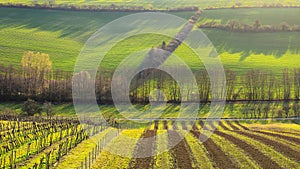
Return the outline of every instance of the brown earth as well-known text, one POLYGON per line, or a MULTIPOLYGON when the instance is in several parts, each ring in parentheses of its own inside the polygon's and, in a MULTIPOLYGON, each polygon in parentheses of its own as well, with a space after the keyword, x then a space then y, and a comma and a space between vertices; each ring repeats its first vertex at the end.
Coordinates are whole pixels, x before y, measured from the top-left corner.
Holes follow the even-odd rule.
POLYGON ((275 150, 283 154, 288 157, 293 159, 297 161, 300 161, 300 152, 295 150, 292 148, 284 144, 280 143, 276 141, 276 138, 274 138, 275 140, 273 140, 266 138, 257 135, 252 133, 248 133, 244 131, 234 131, 236 132, 243 135, 261 142, 262 143, 266 145, 270 146, 275 150))
MULTIPOLYGON (((237 165, 233 163, 229 157, 222 151, 220 147, 219 147, 209 138, 204 142, 203 143, 208 152, 208 155, 213 163, 213 164, 215 168, 226 169, 237 169, 238 167, 237 165)), ((189 131, 197 138, 201 137, 200 136, 200 132, 194 131, 189 131)))
POLYGON ((165 130, 168 130, 168 122, 167 121, 163 121, 163 125, 165 130))
POLYGON ((175 144, 175 147, 172 147, 170 150, 173 156, 175 164, 174 163, 175 168, 182 169, 192 169, 193 167, 192 163, 193 161, 192 152, 189 147, 188 144, 185 139, 182 139, 179 134, 175 131, 170 131, 169 129, 168 134, 168 140, 169 146, 174 146, 175 144), (177 142, 178 144, 176 144, 177 142), (178 142, 179 140, 179 143, 178 142))
POLYGON ((227 124, 234 130, 241 130, 239 128, 234 125, 229 121, 227 121, 227 124))
POLYGON ((250 145, 242 140, 235 137, 219 131, 215 131, 215 135, 216 134, 222 137, 231 142, 240 148, 243 149, 246 154, 244 155, 247 155, 253 159, 259 165, 263 168, 281 168, 278 164, 265 155, 260 151, 256 148, 254 146, 250 145))
POLYGON ((128 168, 137 169, 147 169, 152 168, 153 164, 152 152, 155 151, 156 143, 154 139, 156 135, 156 130, 147 130, 142 134, 141 138, 136 145, 134 153, 136 154, 140 154, 149 155, 149 157, 143 158, 135 158, 131 159, 130 163, 128 168), (154 138, 152 139, 146 139, 145 141, 143 138, 154 138), (141 141, 142 139, 144 140, 142 141, 141 141))
POLYGON ((237 121, 235 121, 235 124, 239 126, 240 127, 245 130, 249 130, 250 129, 242 125, 237 121))
POLYGON ((255 132, 271 136, 284 139, 288 141, 291 141, 295 143, 300 144, 300 139, 298 138, 287 136, 279 134, 266 132, 262 131, 255 131, 255 132))
POLYGON ((188 130, 187 126, 186 125, 185 121, 181 121, 183 131, 184 130, 188 130))
POLYGON ((219 124, 222 129, 227 130, 231 130, 229 128, 225 126, 223 122, 220 122, 219 124))

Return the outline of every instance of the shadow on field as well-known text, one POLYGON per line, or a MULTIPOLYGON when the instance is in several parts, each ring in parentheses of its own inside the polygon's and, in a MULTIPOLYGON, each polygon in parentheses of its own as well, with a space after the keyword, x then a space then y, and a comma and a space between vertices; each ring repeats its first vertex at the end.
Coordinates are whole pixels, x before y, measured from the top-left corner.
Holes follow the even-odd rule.
POLYGON ((212 29, 210 30, 202 29, 204 33, 206 33, 208 37, 212 42, 216 48, 219 54, 226 52, 232 54, 241 53, 240 61, 244 60, 251 55, 255 54, 256 55, 261 54, 268 55, 272 55, 276 58, 280 58, 288 52, 293 53, 299 53, 299 46, 297 46, 300 42, 300 34, 297 32, 287 32, 265 33, 235 33, 212 29))

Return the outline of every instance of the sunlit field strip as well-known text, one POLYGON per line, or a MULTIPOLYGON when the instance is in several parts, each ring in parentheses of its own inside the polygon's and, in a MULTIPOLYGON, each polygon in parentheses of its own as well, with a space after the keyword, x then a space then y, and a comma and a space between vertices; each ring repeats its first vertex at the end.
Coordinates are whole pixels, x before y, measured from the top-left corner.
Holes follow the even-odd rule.
POLYGON ((86 140, 79 144, 74 148, 65 156, 62 158, 57 167, 57 169, 76 168, 81 166, 81 162, 85 160, 83 159, 88 156, 88 155, 100 140, 104 138, 107 133, 115 131, 114 130, 113 128, 109 128, 96 135, 87 140, 86 140))
POLYGON ((271 147, 253 139, 242 135, 231 131, 221 131, 223 132, 230 135, 238 138, 255 147, 273 160, 281 166, 285 168, 299 168, 299 164, 295 161, 292 160, 287 157, 276 151, 271 147))
POLYGON ((123 130, 120 135, 111 141, 104 150, 103 150, 98 158, 92 168, 127 168, 128 165, 132 157, 132 154, 134 151, 135 146, 138 140, 144 131, 144 129, 133 129, 131 130, 123 130), (129 144, 127 138, 132 138, 131 142, 129 144), (113 154, 117 152, 121 154, 119 155, 113 154))
POLYGON ((212 163, 207 155, 207 151, 203 145, 204 144, 201 144, 197 138, 193 137, 190 133, 186 132, 182 132, 182 135, 184 135, 187 142, 193 154, 194 159, 196 160, 197 167, 203 168, 210 169, 214 168, 212 164, 212 163))
POLYGON ((245 151, 237 147, 229 141, 217 135, 213 134, 211 137, 211 138, 222 150, 222 151, 227 153, 237 164, 240 168, 250 169, 255 168, 259 168, 258 164, 252 159, 247 156, 245 151))
POLYGON ((173 168, 172 157, 167 147, 168 147, 167 131, 165 130, 157 130, 157 155, 153 157, 155 162, 153 168, 158 169, 162 168, 169 169, 173 168), (162 151, 165 150, 167 151, 162 151))

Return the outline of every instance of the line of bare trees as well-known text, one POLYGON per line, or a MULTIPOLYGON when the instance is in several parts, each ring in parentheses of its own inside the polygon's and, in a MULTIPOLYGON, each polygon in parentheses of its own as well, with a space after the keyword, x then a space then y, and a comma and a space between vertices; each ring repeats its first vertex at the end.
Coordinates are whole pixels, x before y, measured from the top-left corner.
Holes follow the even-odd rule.
POLYGON ((239 22, 239 21, 234 20, 230 20, 225 24, 223 24, 219 22, 215 21, 210 21, 202 23, 197 27, 202 28, 213 28, 218 29, 235 32, 299 32, 300 30, 300 25, 296 25, 292 26, 287 23, 288 22, 283 22, 279 25, 262 25, 259 20, 255 20, 255 21, 252 25, 239 22))
MULTIPOLYGON (((42 71, 38 73, 27 68, 17 69, 11 66, 2 66, 0 68, 0 101, 24 101, 29 98, 40 101, 63 102, 68 102, 72 101, 72 80, 73 76, 72 72, 68 72, 59 70, 53 71, 42 71)), ((242 75, 230 70, 226 70, 226 89, 227 93, 226 98, 229 101, 274 101, 278 100, 287 101, 300 99, 300 68, 295 69, 285 69, 280 73, 275 74, 271 71, 251 70, 242 75)), ((193 101, 196 97, 194 93, 190 92, 197 87, 199 90, 201 102, 209 102, 212 94, 211 91, 210 78, 205 70, 194 71, 194 75, 197 81, 197 86, 193 86, 188 83, 184 84, 183 88, 185 93, 185 97, 182 101, 182 92, 179 87, 183 84, 178 84, 171 76, 164 72, 154 69, 150 69, 144 71, 136 76, 131 82, 131 86, 139 86, 136 88, 132 87, 129 92, 132 102, 143 103, 148 103, 151 92, 155 89, 159 89, 163 91, 165 95, 165 101, 173 102, 188 101, 193 101)), ((86 71, 79 74, 84 77, 84 83, 78 84, 78 86, 84 86, 85 83, 95 83, 96 87, 96 96, 98 101, 102 103, 112 103, 111 90, 111 82, 114 71, 110 70, 99 69, 98 74, 95 80, 91 79, 86 71)), ((170 67, 171 71, 180 74, 180 67, 170 67)))
POLYGON ((93 4, 93 5, 84 4, 80 5, 68 4, 57 4, 56 5, 55 0, 48 0, 43 2, 45 3, 39 3, 38 1, 34 0, 31 4, 11 3, 12 2, 6 3, 0 3, 0 7, 21 8, 26 8, 47 9, 67 10, 78 11, 92 11, 111 12, 115 11, 126 12, 140 12, 149 11, 154 12, 158 11, 169 12, 190 11, 197 11, 199 8, 195 6, 188 6, 169 8, 163 8, 161 9, 153 7, 153 5, 140 6, 136 5, 129 6, 127 5, 118 5, 114 4, 108 5, 97 5, 93 4))

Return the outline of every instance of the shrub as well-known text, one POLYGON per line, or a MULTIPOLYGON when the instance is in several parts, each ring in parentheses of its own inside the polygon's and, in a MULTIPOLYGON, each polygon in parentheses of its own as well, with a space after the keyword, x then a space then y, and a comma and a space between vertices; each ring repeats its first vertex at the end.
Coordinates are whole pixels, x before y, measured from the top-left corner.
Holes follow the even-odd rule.
POLYGON ((27 116, 34 116, 36 114, 40 114, 42 109, 41 109, 39 105, 36 101, 29 99, 25 102, 24 103, 22 109, 23 112, 26 113, 27 116))

